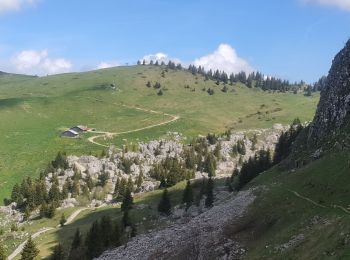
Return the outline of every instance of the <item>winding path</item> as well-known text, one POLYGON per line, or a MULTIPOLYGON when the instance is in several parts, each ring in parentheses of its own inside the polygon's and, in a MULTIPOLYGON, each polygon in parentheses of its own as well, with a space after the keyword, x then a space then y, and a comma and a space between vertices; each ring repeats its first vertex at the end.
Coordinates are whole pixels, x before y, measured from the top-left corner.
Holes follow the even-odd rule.
POLYGON ((160 126, 168 124, 177 120, 181 117, 158 111, 151 110, 143 108, 131 106, 123 105, 122 106, 133 109, 155 114, 160 114, 162 115, 171 117, 171 119, 160 123, 144 127, 126 131, 113 133, 114 132, 102 132, 104 131, 94 132, 99 134, 100 135, 93 136, 88 138, 88 141, 96 145, 104 147, 110 147, 108 146, 100 143, 94 140, 104 137, 110 138, 118 135, 131 133, 140 131, 160 126))
MULTIPOLYGON (((9 260, 13 260, 15 257, 21 253, 24 247, 27 242, 27 240, 26 240, 20 244, 12 253, 13 254, 9 255, 7 259, 9 260)), ((69 224, 74 221, 75 218, 83 211, 88 209, 90 208, 81 208, 72 213, 68 218, 65 224, 65 225, 69 224)), ((49 231, 60 228, 60 225, 59 225, 55 227, 57 228, 51 227, 45 227, 40 230, 32 235, 32 237, 33 239, 38 237, 43 234, 49 231)))
POLYGON ((309 202, 310 203, 315 205, 319 207, 326 208, 327 208, 327 207, 316 202, 309 198, 305 197, 301 195, 297 192, 292 190, 288 190, 291 192, 296 196, 300 198, 309 202))
MULTIPOLYGON (((319 207, 326 208, 330 208, 332 207, 328 207, 324 205, 318 203, 307 197, 305 197, 301 195, 297 192, 292 190, 288 190, 296 196, 313 204, 319 207)), ((339 209, 348 214, 350 214, 350 211, 347 209, 345 207, 334 204, 331 206, 336 209, 339 209)))
MULTIPOLYGON (((7 259, 10 260, 14 259, 18 254, 20 254, 24 247, 27 242, 27 240, 26 240, 18 246, 13 252, 11 255, 9 255, 7 259)), ((55 229, 52 227, 47 227, 49 228, 44 228, 37 232, 31 235, 33 239, 40 236, 41 234, 46 233, 46 232, 55 229)))

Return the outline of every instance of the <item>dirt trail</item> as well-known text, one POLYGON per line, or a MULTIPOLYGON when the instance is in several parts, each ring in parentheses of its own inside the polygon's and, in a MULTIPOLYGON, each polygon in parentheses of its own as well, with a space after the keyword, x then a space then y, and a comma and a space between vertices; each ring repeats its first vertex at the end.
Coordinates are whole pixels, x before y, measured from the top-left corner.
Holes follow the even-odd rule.
POLYGON ((310 203, 315 205, 319 207, 326 208, 327 208, 327 207, 316 202, 309 198, 305 197, 301 195, 297 192, 292 190, 288 190, 296 196, 300 198, 309 202, 310 203))
POLYGON ((326 208, 332 208, 332 207, 336 209, 339 209, 348 214, 350 214, 350 210, 349 210, 342 206, 334 204, 330 207, 320 204, 307 197, 305 197, 301 195, 297 192, 292 190, 288 190, 296 196, 313 204, 319 207, 326 208))
MULTIPOLYGON (((10 260, 14 259, 15 257, 21 253, 24 247, 27 242, 27 240, 26 240, 18 246, 13 252, 11 255, 9 255, 7 259, 10 260)), ((50 228, 44 228, 37 232, 31 235, 33 239, 40 236, 41 234, 46 233, 46 232, 55 229, 52 227, 48 227, 50 228)))
POLYGON ((131 106, 123 105, 122 106, 129 108, 146 112, 156 114, 160 114, 162 115, 171 117, 171 119, 160 123, 144 127, 126 131, 120 132, 102 132, 104 131, 95 132, 99 134, 100 135, 93 136, 88 138, 88 141, 96 145, 98 145, 104 147, 109 147, 109 146, 99 143, 95 141, 96 139, 105 137, 106 138, 111 138, 118 135, 131 133, 140 131, 160 126, 168 124, 177 120, 181 117, 158 111, 151 110, 143 108, 131 106))
MULTIPOLYGON (((25 241, 18 246, 12 253, 12 254, 8 256, 7 260, 12 260, 21 253, 27 241, 26 239, 25 241)), ((37 232, 31 235, 33 239, 38 237, 43 234, 49 231, 60 228, 60 225, 59 225, 55 227, 57 228, 51 227, 47 227, 43 228, 37 232)), ((75 218, 83 211, 88 209, 90 208, 81 208, 83 209, 79 209, 72 213, 68 218, 65 224, 69 224, 74 221, 75 218)))

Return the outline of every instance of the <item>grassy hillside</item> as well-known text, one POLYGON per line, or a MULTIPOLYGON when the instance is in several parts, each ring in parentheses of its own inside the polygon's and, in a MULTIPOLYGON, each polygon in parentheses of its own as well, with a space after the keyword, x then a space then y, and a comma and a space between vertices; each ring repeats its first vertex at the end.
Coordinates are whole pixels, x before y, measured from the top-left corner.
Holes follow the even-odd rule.
POLYGON ((153 66, 135 66, 133 67, 121 67, 89 72, 67 74, 38 78, 4 75, 0 77, 0 132, 2 136, 0 140, 0 200, 9 195, 10 190, 14 183, 20 181, 24 175, 37 175, 55 155, 61 149, 69 154, 100 153, 102 147, 92 144, 86 139, 93 134, 88 134, 76 139, 62 139, 60 134, 64 128, 80 124, 102 131, 116 133, 134 130, 146 127, 147 129, 115 136, 110 140, 96 139, 99 143, 121 145, 126 141, 147 140, 166 136, 167 131, 178 131, 189 137, 210 132, 222 132, 228 129, 244 129, 270 127, 275 123, 289 123, 294 117, 300 117, 304 121, 312 119, 319 96, 305 97, 301 94, 263 92, 258 89, 250 89, 240 84, 229 86, 227 94, 220 91, 224 85, 217 86, 214 81, 204 81, 203 76, 195 76, 185 71, 169 71, 162 77, 162 68, 153 66), (146 88, 147 81, 160 82, 164 95, 158 97, 156 88, 146 88), (215 94, 211 96, 202 88, 207 89, 214 88, 215 94), (175 118, 174 116, 180 117, 171 123, 155 126, 175 118), (117 87, 114 90, 111 84, 117 87))
POLYGON ((321 159, 295 171, 285 171, 275 168, 259 176, 248 186, 253 187, 264 187, 258 193, 258 198, 248 213, 248 216, 239 223, 232 223, 228 228, 228 235, 239 239, 249 245, 246 259, 350 259, 350 223, 349 198, 350 194, 349 169, 350 155, 349 151, 337 151, 329 154, 321 159))

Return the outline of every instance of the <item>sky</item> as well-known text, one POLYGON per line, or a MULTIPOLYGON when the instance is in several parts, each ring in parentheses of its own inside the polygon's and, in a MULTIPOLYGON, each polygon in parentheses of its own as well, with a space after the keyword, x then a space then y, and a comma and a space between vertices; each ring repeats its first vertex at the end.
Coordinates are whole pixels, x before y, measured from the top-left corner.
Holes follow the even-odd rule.
POLYGON ((42 75, 89 70, 136 63, 140 59, 174 60, 185 65, 193 64, 203 66, 207 69, 218 69, 236 73, 240 71, 260 71, 264 74, 294 81, 303 80, 310 83, 327 74, 334 56, 344 45, 350 36, 350 0, 183 0, 41 0, 0 0, 0 71, 42 75))

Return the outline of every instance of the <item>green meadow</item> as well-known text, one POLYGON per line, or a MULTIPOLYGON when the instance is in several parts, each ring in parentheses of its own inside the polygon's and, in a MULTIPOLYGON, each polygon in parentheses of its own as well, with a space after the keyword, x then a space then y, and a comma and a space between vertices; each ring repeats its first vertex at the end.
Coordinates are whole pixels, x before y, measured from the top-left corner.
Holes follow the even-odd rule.
POLYGON ((21 181, 24 176, 37 176, 55 156, 58 151, 64 151, 68 154, 99 154, 103 147, 90 143, 88 139, 93 133, 86 134, 74 139, 61 138, 60 134, 65 128, 77 125, 85 125, 96 130, 115 133, 130 131, 142 128, 146 129, 124 134, 116 135, 112 139, 99 138, 94 140, 105 145, 114 144, 120 147, 127 142, 145 141, 166 136, 168 131, 180 132, 189 139, 200 134, 205 136, 208 132, 221 133, 229 129, 236 130, 271 127, 275 123, 289 124, 296 116, 303 121, 312 120, 319 97, 317 93, 310 97, 306 97, 302 94, 264 92, 258 89, 250 89, 241 84, 227 85, 229 90, 225 93, 221 91, 223 84, 216 85, 214 81, 205 81, 203 76, 195 76, 186 71, 178 71, 168 70, 163 78, 161 73, 164 68, 152 66, 132 66, 130 67, 120 67, 81 73, 74 73, 43 77, 27 77, 19 75, 0 75, 0 200, 8 196, 14 183, 21 181), (147 81, 161 83, 163 96, 157 95, 158 90, 146 87, 147 81), (216 94, 210 96, 204 89, 213 88, 216 94), (156 126, 172 119, 174 115, 180 117, 170 123, 156 126))

